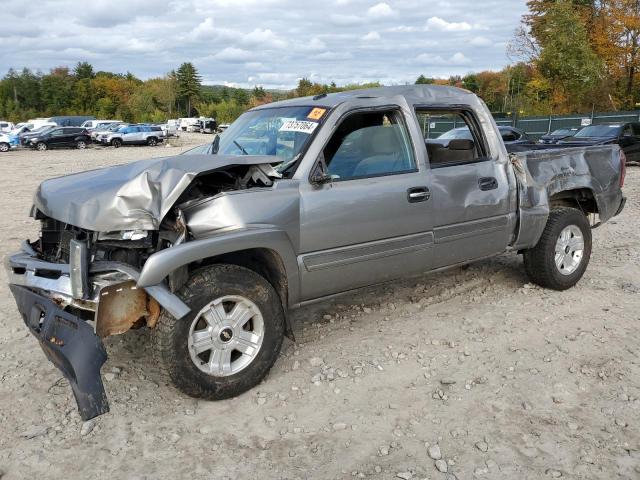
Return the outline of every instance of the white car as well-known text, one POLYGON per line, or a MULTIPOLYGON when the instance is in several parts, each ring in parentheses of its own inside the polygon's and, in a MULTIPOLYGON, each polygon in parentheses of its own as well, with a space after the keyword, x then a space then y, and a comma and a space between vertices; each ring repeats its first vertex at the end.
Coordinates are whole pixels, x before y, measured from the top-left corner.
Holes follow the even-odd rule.
POLYGON ((15 127, 13 123, 6 121, 4 121, 0 120, 0 132, 8 133, 8 132, 12 131, 15 127))
POLYGON ((119 120, 97 120, 87 120, 80 126, 89 130, 102 130, 109 126, 109 125, 118 123, 119 124, 124 123, 119 120))
POLYGON ((18 146, 18 141, 16 136, 11 137, 7 134, 0 133, 0 153, 8 152, 10 150, 18 146))

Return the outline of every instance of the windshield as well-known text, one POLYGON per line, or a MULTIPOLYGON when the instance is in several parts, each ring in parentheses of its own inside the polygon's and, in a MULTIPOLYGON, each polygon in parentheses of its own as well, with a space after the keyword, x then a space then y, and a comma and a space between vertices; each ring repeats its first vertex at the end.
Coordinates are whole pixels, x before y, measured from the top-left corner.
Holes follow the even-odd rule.
POLYGON ((214 153, 233 155, 267 155, 279 157, 282 162, 280 169, 282 171, 295 162, 323 118, 327 110, 326 108, 302 107, 282 107, 270 108, 247 112, 241 116, 220 135, 219 149, 214 153))
POLYGON ((471 140, 472 136, 470 130, 466 128, 458 128, 450 130, 439 136, 438 138, 443 139, 467 139, 471 140))
POLYGON ((619 135, 622 127, 618 125, 595 125, 586 127, 578 132, 575 136, 576 138, 581 137, 613 137, 619 135))
POLYGON ((575 130, 567 129, 561 129, 553 131, 550 135, 553 136, 570 136, 575 134, 576 132, 575 130))

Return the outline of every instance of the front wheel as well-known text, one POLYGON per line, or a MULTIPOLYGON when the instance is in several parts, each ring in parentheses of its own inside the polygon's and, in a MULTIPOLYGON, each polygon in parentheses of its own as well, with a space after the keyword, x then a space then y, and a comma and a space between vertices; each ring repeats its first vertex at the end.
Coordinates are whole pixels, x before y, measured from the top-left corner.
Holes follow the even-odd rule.
POLYGON ((112 140, 111 139, 111 144, 114 148, 118 148, 122 146, 122 140, 117 138, 112 140))
POLYGON ((156 138, 154 137, 149 137, 147 140, 148 147, 149 146, 156 146, 158 142, 156 138))
POLYGON ((87 146, 86 142, 84 140, 80 140, 76 142, 76 148, 79 149, 85 149, 87 146))
POLYGON ((592 238, 590 225, 586 216, 579 210, 572 208, 560 208, 551 211, 546 226, 538 243, 535 247, 524 252, 524 264, 527 275, 531 281, 543 287, 558 290, 565 290, 576 285, 583 275, 588 265, 592 249, 592 238))
POLYGON ((275 289, 265 278, 250 270, 239 266, 219 264, 203 268, 194 272, 179 294, 192 311, 179 321, 164 311, 153 331, 154 347, 158 362, 176 387, 192 397, 216 400, 234 397, 252 388, 261 382, 277 359, 284 338, 285 324, 283 308, 275 289))
POLYGON ((4 142, 0 142, 0 152, 7 152, 10 150, 10 146, 9 143, 4 142))
POLYGON ((46 151, 47 149, 48 148, 46 143, 42 142, 38 142, 36 145, 36 149, 39 151, 46 151))

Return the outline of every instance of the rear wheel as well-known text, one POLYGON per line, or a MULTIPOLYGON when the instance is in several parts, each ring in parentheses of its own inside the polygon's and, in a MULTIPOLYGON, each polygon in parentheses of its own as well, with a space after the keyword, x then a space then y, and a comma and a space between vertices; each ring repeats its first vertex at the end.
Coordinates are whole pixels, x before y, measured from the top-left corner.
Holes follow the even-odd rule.
POLYGON ((8 143, 4 142, 0 142, 0 152, 7 152, 10 150, 10 146, 8 143))
POLYGON ((117 138, 111 140, 111 145, 116 148, 118 148, 122 146, 122 140, 117 138))
POLYGON ((150 146, 156 146, 158 142, 156 138, 154 137, 149 137, 147 140, 147 144, 150 146))
POLYGON ((46 151, 48 147, 46 143, 42 142, 38 142, 36 145, 36 149, 40 151, 46 151))
POLYGON ((179 294, 192 310, 188 315, 178 321, 164 311, 153 333, 155 350, 158 362, 176 387, 190 396, 214 400, 220 400, 236 396, 259 384, 277 359, 284 337, 285 325, 283 309, 276 291, 268 281, 253 271, 233 265, 214 265, 196 271, 179 294))
POLYGON ((565 290, 574 286, 582 277, 589 263, 592 247, 592 240, 590 224, 586 216, 579 210, 572 208, 559 208, 551 211, 546 226, 538 243, 535 247, 524 252, 524 264, 527 275, 531 281, 543 287, 558 290, 565 290))

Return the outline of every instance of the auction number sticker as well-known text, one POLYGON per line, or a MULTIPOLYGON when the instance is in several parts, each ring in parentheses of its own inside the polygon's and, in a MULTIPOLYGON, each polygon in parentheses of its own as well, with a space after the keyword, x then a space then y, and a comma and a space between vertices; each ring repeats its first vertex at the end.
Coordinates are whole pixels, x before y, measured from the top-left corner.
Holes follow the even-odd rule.
POLYGON ((306 118, 313 120, 320 120, 324 114, 325 114, 326 110, 325 108, 314 108, 309 114, 306 118))
POLYGON ((283 124, 278 131, 285 132, 298 132, 303 133, 312 134, 319 124, 315 122, 310 121, 290 120, 283 123, 283 124))

